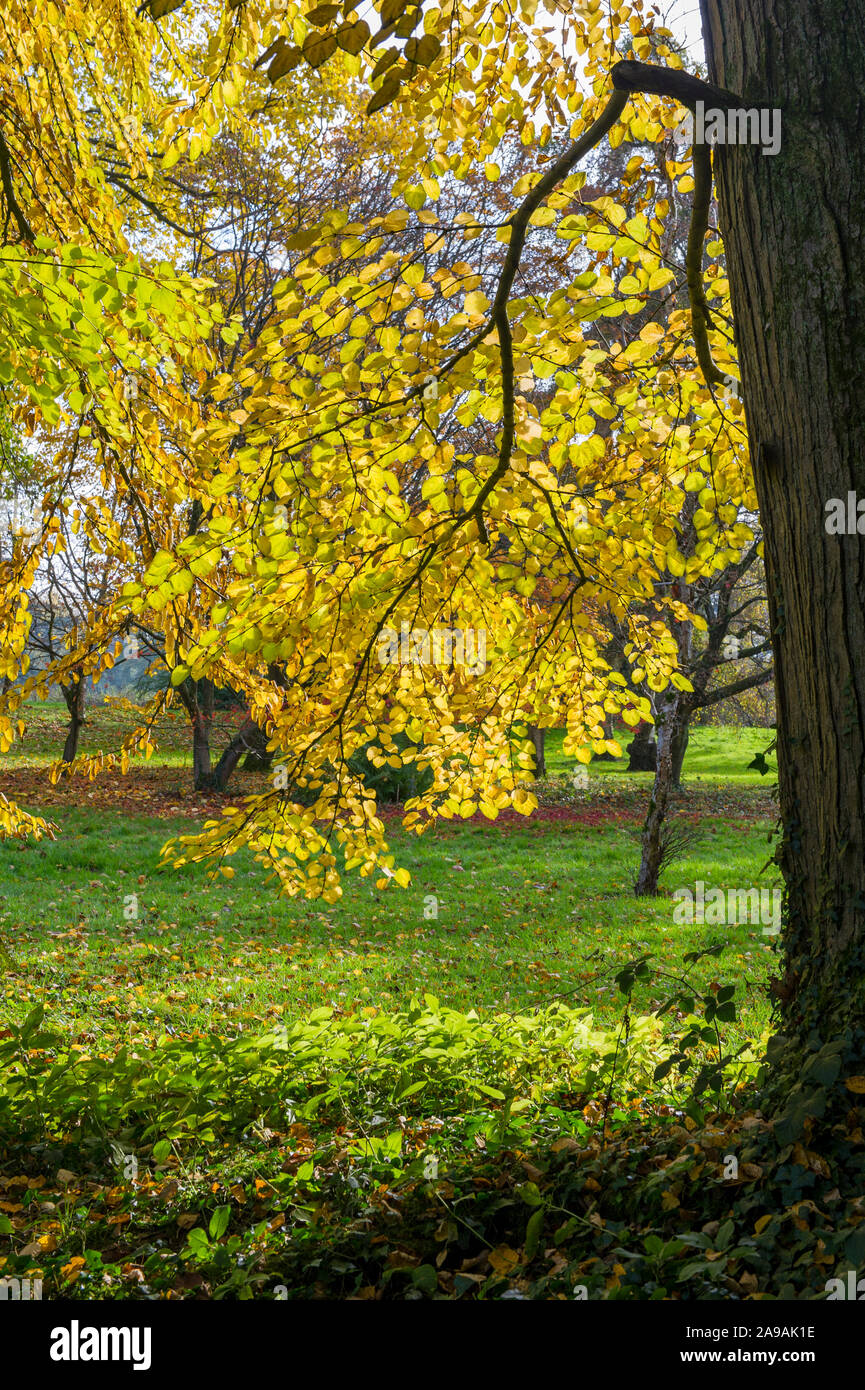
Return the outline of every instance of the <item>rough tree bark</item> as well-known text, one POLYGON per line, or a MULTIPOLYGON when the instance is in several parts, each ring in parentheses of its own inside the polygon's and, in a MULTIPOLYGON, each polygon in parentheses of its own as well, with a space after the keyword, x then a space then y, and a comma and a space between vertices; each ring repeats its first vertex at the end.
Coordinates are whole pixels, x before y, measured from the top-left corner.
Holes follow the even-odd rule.
POLYGON ((725 241, 748 428, 764 533, 777 691, 779 788, 783 832, 779 858, 787 889, 783 979, 775 987, 783 1009, 783 1038, 773 1054, 786 1072, 819 1042, 844 1037, 844 1074, 865 1060, 865 544, 859 536, 827 535, 824 524, 826 500, 865 490, 865 0, 715 0, 700 0, 711 80, 741 93, 745 104, 782 110, 782 146, 776 156, 764 156, 755 145, 716 150, 715 166, 721 221, 725 241))

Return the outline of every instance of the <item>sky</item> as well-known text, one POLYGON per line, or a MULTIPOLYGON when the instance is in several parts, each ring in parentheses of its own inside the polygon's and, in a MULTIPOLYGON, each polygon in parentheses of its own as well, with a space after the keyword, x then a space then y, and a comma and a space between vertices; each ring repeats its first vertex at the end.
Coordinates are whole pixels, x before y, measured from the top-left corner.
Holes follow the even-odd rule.
POLYGON ((690 58, 693 64, 704 62, 700 14, 698 0, 656 0, 665 23, 677 36, 681 36, 687 45, 690 58))

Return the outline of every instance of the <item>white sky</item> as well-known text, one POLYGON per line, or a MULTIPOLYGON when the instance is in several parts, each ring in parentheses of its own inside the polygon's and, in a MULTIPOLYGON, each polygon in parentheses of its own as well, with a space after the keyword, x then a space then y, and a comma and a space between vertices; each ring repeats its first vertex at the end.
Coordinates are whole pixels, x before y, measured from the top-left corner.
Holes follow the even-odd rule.
POLYGON ((700 14, 698 0, 657 0, 661 15, 666 25, 687 44, 688 50, 692 63, 696 64, 704 61, 700 14))

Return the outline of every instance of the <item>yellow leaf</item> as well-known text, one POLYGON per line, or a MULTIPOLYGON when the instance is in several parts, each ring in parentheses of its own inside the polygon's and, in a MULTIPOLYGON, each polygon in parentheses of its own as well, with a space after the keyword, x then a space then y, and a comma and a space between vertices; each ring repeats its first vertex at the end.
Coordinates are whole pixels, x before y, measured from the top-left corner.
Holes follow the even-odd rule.
POLYGON ((82 1256, 73 1256, 69 1262, 61 1267, 61 1275, 69 1282, 74 1282, 87 1262, 82 1256))
POLYGON ((662 267, 652 272, 649 279, 648 286, 649 291, 653 291, 662 287, 674 278, 673 271, 667 268, 662 267))
POLYGON ((489 301, 485 295, 479 291, 475 291, 466 295, 464 307, 466 312, 470 314, 483 314, 489 307, 489 301))
POLYGON ((517 1252, 507 1245, 501 1245, 489 1253, 489 1261, 494 1271, 501 1276, 505 1276, 519 1265, 519 1256, 517 1252))

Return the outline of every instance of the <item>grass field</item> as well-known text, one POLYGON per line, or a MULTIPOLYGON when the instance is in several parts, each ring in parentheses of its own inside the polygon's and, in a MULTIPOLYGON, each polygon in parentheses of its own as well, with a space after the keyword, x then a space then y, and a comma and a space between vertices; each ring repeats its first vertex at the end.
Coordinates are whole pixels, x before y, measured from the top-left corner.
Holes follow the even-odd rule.
MULTIPOLYGON (((571 791, 560 730, 548 735, 549 788, 537 818, 463 824, 442 823, 419 840, 391 821, 392 849, 413 878, 410 889, 381 891, 356 875, 345 877, 343 898, 334 906, 276 898, 262 868, 241 854, 233 881, 209 880, 202 869, 160 870, 159 849, 170 835, 187 832, 199 798, 173 773, 185 751, 177 723, 166 728, 166 744, 142 772, 49 790, 37 772, 54 754, 62 710, 39 708, 38 723, 6 770, 33 782, 29 808, 43 810, 59 828, 57 840, 0 846, 0 937, 8 953, 4 1006, 14 1018, 43 1000, 55 1022, 91 1042, 162 1025, 178 1031, 242 1028, 276 1017, 296 1018, 324 1004, 343 1011, 362 1004, 389 1009, 424 989, 458 1009, 533 1006, 563 993, 590 1006, 605 1020, 616 1000, 610 975, 628 959, 649 952, 663 970, 674 972, 684 951, 722 943, 724 955, 711 967, 743 976, 755 1000, 772 957, 772 943, 758 926, 674 926, 670 897, 637 901, 630 892, 638 859, 638 830, 650 774, 623 775, 618 763, 594 763, 587 793, 571 791), (187 816, 141 816, 123 799, 88 809, 87 796, 134 787, 146 776, 170 808, 185 797, 187 816)), ((770 741, 766 730, 696 730, 685 767, 687 789, 678 807, 698 834, 687 855, 666 872, 665 886, 770 887, 779 881, 769 859, 766 781, 746 765, 770 741), (701 793, 733 783, 746 796, 730 798, 701 793)), ((96 712, 89 738, 108 733, 115 718, 96 712)), ((241 774, 237 785, 259 786, 259 778, 241 774)))
MULTIPOLYGON (((675 926, 670 898, 637 901, 630 892, 637 846, 633 827, 542 822, 493 830, 480 826, 443 826, 419 841, 395 829, 392 839, 398 861, 412 872, 411 888, 381 892, 355 876, 346 879, 341 902, 329 908, 302 901, 274 900, 258 866, 239 859, 234 881, 208 881, 201 870, 159 872, 156 866, 165 831, 189 826, 135 818, 106 825, 104 815, 71 810, 58 819, 63 834, 42 848, 6 846, 0 856, 0 935, 15 966, 7 964, 4 1005, 13 1018, 43 1000, 55 1023, 91 1042, 162 1024, 180 1030, 245 1027, 276 1015, 294 1018, 323 1005, 346 1010, 362 1003, 388 1009, 427 989, 455 1008, 530 1007, 564 991, 591 1006, 603 1020, 616 1000, 610 972, 628 959, 649 951, 664 969, 674 971, 684 952, 722 941, 725 955, 711 968, 745 976, 750 986, 763 982, 772 947, 759 926, 675 926)), ((667 874, 671 885, 744 886, 776 881, 759 876, 767 857, 766 828, 705 819, 693 851, 667 874)), ((652 1002, 636 991, 640 1008, 652 1002)))
MULTIPOLYGON (((669 1125, 681 1114, 691 1080, 653 1081, 655 1066, 698 1023, 697 1061, 759 1041, 769 1021, 765 979, 774 969, 775 942, 759 925, 676 924, 672 890, 775 886, 769 836, 776 814, 769 781, 746 766, 771 740, 766 730, 696 730, 673 811, 694 839, 664 874, 662 896, 637 901, 631 892, 651 778, 605 762, 590 768, 588 791, 575 790, 559 732, 548 737, 548 771, 534 816, 440 823, 420 839, 402 831, 397 810, 386 814, 391 850, 412 875, 409 888, 381 890, 351 874, 336 905, 276 898, 259 865, 239 854, 232 880, 159 867, 160 847, 262 781, 241 772, 225 798, 191 792, 184 725, 165 726, 155 758, 126 775, 50 784, 45 774, 63 736, 63 710, 40 707, 0 773, 0 790, 53 822, 57 838, 0 844, 0 1272, 44 1280, 49 1297, 497 1297, 510 1288, 560 1298, 583 1273, 583 1228, 550 1199, 562 1252, 549 1261, 525 1224, 532 1209, 506 1193, 542 1170, 520 1155, 585 1141, 597 1155, 596 1135, 635 1124, 646 1113, 669 1125), (440 1217, 461 1184, 473 1192, 471 1224, 440 1217), (735 985, 737 1009, 720 1034, 705 1010, 735 985), (687 999, 665 1015, 662 1031, 647 1015, 682 990, 687 999), (619 987, 624 966, 649 956, 649 972, 619 987), (392 1215, 404 1201, 417 1212, 396 1227, 392 1215), (455 1264, 444 1268, 435 1252, 441 1239, 455 1264), (477 1240, 490 1252, 478 1266, 477 1240)), ((87 747, 118 742, 124 724, 118 712, 93 710, 87 747)), ((596 1296, 619 1285, 619 1266, 600 1236, 596 1296)), ((656 1287, 655 1258, 631 1268, 641 1291, 656 1287)))

